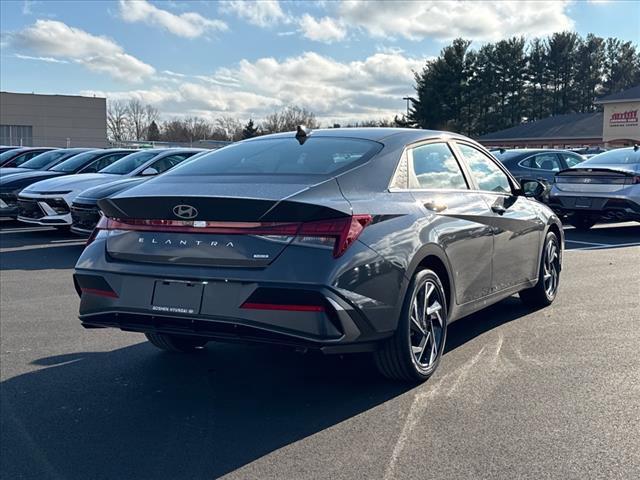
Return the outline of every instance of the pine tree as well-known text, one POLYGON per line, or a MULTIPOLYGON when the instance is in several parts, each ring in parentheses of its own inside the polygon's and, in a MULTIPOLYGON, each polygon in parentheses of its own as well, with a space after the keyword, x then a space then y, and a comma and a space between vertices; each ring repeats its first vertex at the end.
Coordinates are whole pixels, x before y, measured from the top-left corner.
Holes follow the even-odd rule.
POLYGON ((147 133, 147 140, 150 141, 159 141, 160 139, 160 132, 158 126, 155 121, 152 121, 148 128, 147 133))
POLYGON ((246 125, 244 127, 242 131, 242 139, 246 139, 254 137, 258 135, 258 128, 254 126, 254 122, 251 118, 246 125))

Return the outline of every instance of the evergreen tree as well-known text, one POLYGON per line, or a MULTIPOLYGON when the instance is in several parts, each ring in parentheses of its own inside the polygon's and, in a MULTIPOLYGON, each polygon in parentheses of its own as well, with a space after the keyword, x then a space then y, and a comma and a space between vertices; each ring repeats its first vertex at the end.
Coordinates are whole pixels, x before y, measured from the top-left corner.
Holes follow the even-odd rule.
POLYGON ((242 139, 246 139, 254 137, 258 135, 258 128, 254 126, 254 122, 251 118, 242 130, 242 139))
POLYGON ((152 121, 148 127, 147 132, 147 140, 150 141, 159 141, 160 139, 160 131, 156 122, 152 121))

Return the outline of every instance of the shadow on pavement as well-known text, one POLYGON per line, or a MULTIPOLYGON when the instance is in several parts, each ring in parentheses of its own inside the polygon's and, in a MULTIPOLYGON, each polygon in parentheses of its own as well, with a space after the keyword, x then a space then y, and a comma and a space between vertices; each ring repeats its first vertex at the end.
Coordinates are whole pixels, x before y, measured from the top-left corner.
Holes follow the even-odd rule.
POLYGON ((621 224, 604 224, 598 225, 586 231, 579 231, 573 228, 565 228, 565 246, 566 250, 591 248, 598 249, 621 248, 640 244, 640 223, 627 223, 621 224))
MULTIPOLYGON (((300 355, 291 351, 257 346, 211 344, 203 351, 193 355, 170 354, 158 351, 145 342, 108 352, 81 352, 39 359, 33 363, 43 368, 4 381, 0 386, 2 405, 2 472, 9 478, 111 479, 116 478, 157 479, 216 478, 283 447, 371 409, 410 390, 414 386, 386 381, 377 375, 370 357, 365 355, 337 357, 314 354, 300 355)), ((518 318, 528 312, 513 298, 450 326, 447 351, 452 350, 487 331, 518 318)))
POLYGON ((67 245, 63 244, 44 247, 26 248, 18 250, 2 251, 0 254, 0 270, 35 270, 58 269, 70 269, 74 267, 78 258, 83 250, 85 244, 77 244, 67 245))

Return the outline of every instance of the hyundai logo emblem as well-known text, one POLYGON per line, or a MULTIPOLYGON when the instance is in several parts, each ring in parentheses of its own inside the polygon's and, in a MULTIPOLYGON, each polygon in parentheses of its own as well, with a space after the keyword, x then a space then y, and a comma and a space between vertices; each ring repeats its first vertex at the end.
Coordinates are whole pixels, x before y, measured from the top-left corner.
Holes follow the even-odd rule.
POLYGON ((191 219, 195 218, 198 214, 198 210, 194 207, 186 204, 182 204, 180 205, 176 205, 173 209, 173 213, 178 217, 184 219, 191 219))

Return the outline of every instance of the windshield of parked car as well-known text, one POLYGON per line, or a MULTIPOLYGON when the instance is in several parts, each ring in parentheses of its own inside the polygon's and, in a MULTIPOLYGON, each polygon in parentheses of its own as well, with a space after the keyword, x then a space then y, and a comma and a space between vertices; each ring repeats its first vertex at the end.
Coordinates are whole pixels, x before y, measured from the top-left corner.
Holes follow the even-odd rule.
POLYGON ((23 151, 24 150, 19 150, 13 149, 15 150, 8 150, 0 154, 0 164, 12 157, 18 153, 23 151))
POLYGON ((48 151, 40 154, 28 161, 20 165, 20 168, 33 169, 41 169, 53 164, 58 160, 64 156, 68 155, 68 152, 63 150, 55 150, 51 151, 48 151))
POLYGON ((335 137, 311 137, 301 144, 295 137, 287 137, 238 143, 223 148, 177 167, 169 174, 184 175, 267 175, 276 174, 291 175, 295 174, 312 175, 325 175, 335 173, 357 163, 365 161, 379 151, 383 147, 379 143, 367 140, 335 137))
POLYGON ((632 148, 621 149, 608 151, 594 156, 579 164, 580 168, 588 167, 590 165, 623 165, 640 164, 640 149, 636 150, 632 148))
POLYGON ((105 153, 102 149, 97 151, 92 151, 81 153, 70 158, 62 162, 50 169, 52 171, 70 173, 74 172, 81 168, 99 156, 105 153))
POLYGON ((133 153, 115 162, 109 166, 99 171, 99 173, 103 173, 123 175, 130 173, 145 163, 161 153, 163 151, 153 150, 144 151, 133 153))

